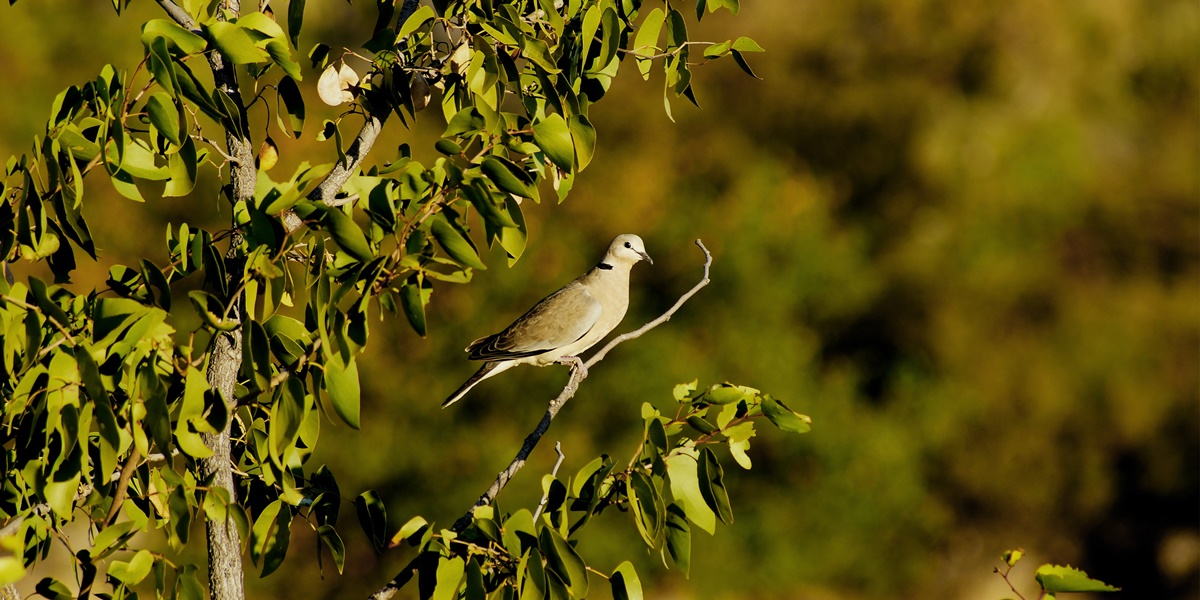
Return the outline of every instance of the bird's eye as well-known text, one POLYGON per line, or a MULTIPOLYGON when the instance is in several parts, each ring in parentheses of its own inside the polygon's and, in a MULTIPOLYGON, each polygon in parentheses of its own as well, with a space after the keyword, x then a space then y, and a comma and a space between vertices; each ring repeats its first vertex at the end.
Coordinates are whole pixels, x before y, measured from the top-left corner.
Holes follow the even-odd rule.
POLYGON ((632 247, 630 242, 625 242, 624 245, 625 248, 630 248, 632 247))

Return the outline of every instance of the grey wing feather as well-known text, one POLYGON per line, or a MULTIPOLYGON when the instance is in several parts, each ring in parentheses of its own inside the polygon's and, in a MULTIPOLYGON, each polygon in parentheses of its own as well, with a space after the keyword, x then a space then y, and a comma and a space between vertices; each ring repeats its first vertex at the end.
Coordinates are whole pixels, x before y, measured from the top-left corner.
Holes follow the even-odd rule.
POLYGON ((581 338, 589 332, 599 319, 602 309, 601 305, 581 283, 572 282, 541 301, 503 331, 475 341, 467 348, 470 360, 499 360, 520 358, 537 355, 569 344, 581 338))

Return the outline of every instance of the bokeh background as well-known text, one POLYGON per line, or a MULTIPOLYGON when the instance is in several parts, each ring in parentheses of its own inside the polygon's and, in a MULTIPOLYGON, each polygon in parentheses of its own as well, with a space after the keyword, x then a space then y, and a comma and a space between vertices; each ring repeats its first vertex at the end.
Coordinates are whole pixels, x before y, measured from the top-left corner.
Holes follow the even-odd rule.
MULTIPOLYGON (((738 18, 723 12, 689 24, 692 40, 720 41, 747 34, 768 50, 749 59, 763 81, 748 78, 728 59, 696 68, 695 88, 703 110, 675 100, 673 123, 662 109, 660 77, 643 82, 630 63, 591 117, 599 133, 598 153, 565 204, 524 205, 532 237, 524 259, 507 269, 500 250, 467 287, 437 284, 427 339, 418 338, 400 318, 377 325, 362 365, 363 431, 327 423, 314 464, 329 464, 348 498, 374 487, 386 501, 392 529, 417 513, 446 525, 465 510, 509 459, 567 376, 562 369, 519 369, 489 381, 448 411, 437 404, 474 370, 460 349, 473 339, 501 328, 535 301, 595 263, 608 239, 623 231, 640 233, 656 263, 636 268, 628 329, 658 315, 699 278, 701 257, 691 241, 701 237, 714 252, 713 282, 666 325, 610 354, 563 411, 529 464, 499 499, 503 509, 535 505, 560 440, 570 474, 600 452, 626 457, 638 439, 642 401, 668 406, 676 382, 728 380, 769 391, 815 419, 812 434, 791 437, 766 428, 753 442, 754 470, 726 469, 736 523, 695 537, 690 580, 643 550, 629 515, 609 510, 584 536, 587 561, 608 570, 631 555, 651 598, 998 599, 1012 594, 992 571, 1002 550, 1023 546, 1031 556, 1014 574, 1030 598, 1033 566, 1044 561, 1074 564, 1125 590, 1121 597, 1200 599, 1200 5, 1190 0, 1133 1, 746 0, 738 18)), ((129 69, 141 59, 136 25, 158 8, 142 0, 118 18, 107 1, 23 0, 0 11, 0 158, 27 150, 59 89, 91 79, 106 61, 129 69)), ((100 264, 82 264, 75 284, 97 286, 110 264, 163 256, 166 222, 225 225, 229 213, 211 185, 184 199, 124 201, 97 182, 85 209, 103 253, 100 264)), ((251 598, 361 598, 409 560, 402 551, 375 557, 346 504, 342 518, 349 552, 345 575, 316 568, 314 537, 297 522, 287 563, 272 577, 247 577, 251 598)), ((309 2, 303 47, 324 39, 352 45, 374 21, 373 3, 309 2)), ((303 82, 311 116, 299 143, 276 134, 285 173, 301 160, 333 161, 332 150, 313 139, 321 116, 310 71, 303 82)), ((440 125, 431 111, 412 132, 390 122, 371 163, 386 161, 404 141, 427 160, 440 125)))

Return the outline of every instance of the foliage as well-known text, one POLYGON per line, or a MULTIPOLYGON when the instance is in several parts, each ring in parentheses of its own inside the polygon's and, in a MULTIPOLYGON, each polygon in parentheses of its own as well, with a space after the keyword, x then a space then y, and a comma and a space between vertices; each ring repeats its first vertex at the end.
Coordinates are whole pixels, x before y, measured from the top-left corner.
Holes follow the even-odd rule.
MULTIPOLYGON (((1035 579, 1040 587, 1043 599, 1053 600, 1060 593, 1085 592, 1109 592, 1120 591, 1120 589, 1091 578, 1081 570, 1068 566, 1055 565, 1047 563, 1038 567, 1035 574, 1035 579)), ((1010 587, 1020 598, 1024 598, 1016 589, 1008 577, 1012 570, 1024 555, 1024 549, 1008 550, 1002 555, 1002 559, 1005 563, 1006 567, 1002 572, 1000 568, 995 568, 994 572, 1000 575, 1010 587)))
MULTIPOLYGON (((196 567, 174 556, 189 544, 193 522, 233 525, 263 577, 277 570, 288 552, 292 524, 299 519, 325 543, 340 574, 346 558, 338 523, 343 495, 332 471, 309 463, 329 412, 356 430, 362 422, 358 358, 366 347, 372 318, 402 313, 422 336, 434 282, 464 283, 485 266, 478 245, 503 247, 511 263, 523 255, 527 237, 521 201, 539 201, 546 186, 562 201, 595 152, 597 134, 588 117, 627 58, 645 75, 659 63, 669 82, 663 96, 693 100, 686 19, 668 4, 643 12, 638 0, 596 0, 452 3, 442 10, 380 2, 378 20, 362 47, 373 55, 361 79, 329 46, 319 42, 306 54, 313 67, 333 69, 318 85, 324 101, 352 103, 345 114, 322 124, 317 138, 333 145, 337 163, 302 166, 277 180, 269 174, 281 151, 271 135, 300 136, 307 126, 298 53, 306 3, 290 2, 285 29, 268 13, 226 11, 223 2, 159 1, 173 19, 150 19, 140 29, 145 58, 131 71, 105 65, 95 79, 60 92, 30 154, 8 159, 0 186, 0 252, 7 277, 0 285, 0 388, 5 402, 0 442, 5 476, 0 513, 14 529, 3 541, 15 555, 0 563, 0 583, 21 578, 61 538, 73 551, 81 594, 106 581, 121 598, 152 575, 157 595, 201 596, 196 567), (134 265, 110 265, 105 289, 82 291, 70 286, 78 252, 99 259, 85 213, 85 191, 100 182, 133 201, 194 196, 202 180, 230 177, 222 192, 232 207, 232 229, 212 230, 185 222, 166 228, 166 264, 143 258, 134 265), (428 165, 413 159, 407 145, 383 167, 358 170, 376 129, 392 114, 407 126, 428 106, 447 123, 441 136, 428 142, 443 155, 428 165), (221 461, 221 433, 230 433, 237 488, 225 489, 200 467, 207 458, 221 461), (349 115, 363 115, 368 123, 347 148, 342 130, 349 115), (138 533, 157 533, 172 552, 139 549, 138 533), (87 525, 88 541, 69 540, 63 528, 79 520, 87 525), (13 272, 32 273, 43 262, 54 275, 53 285, 32 274, 17 281, 13 272), (214 128, 226 133, 224 147, 209 137, 214 128), (237 385, 222 373, 232 360, 237 385), (261 147, 252 169, 251 142, 261 147)), ((752 40, 741 38, 711 47, 706 58, 729 56, 749 72, 743 53, 761 50, 752 40)), ((378 531, 378 497, 367 492, 356 503, 369 534, 378 531)), ((44 595, 72 594, 63 584, 47 577, 37 588, 44 595)), ((787 411, 765 399, 769 417, 799 428, 787 411)), ((737 11, 737 3, 712 3, 707 8, 737 11)))
POLYGON ((625 560, 607 576, 584 562, 576 536, 594 516, 611 507, 630 514, 641 540, 667 564, 667 558, 686 575, 691 567, 692 525, 712 535, 718 521, 731 525, 733 517, 722 466, 711 446, 725 445, 737 465, 750 470, 749 440, 756 435, 754 420, 764 417, 783 432, 806 433, 812 420, 791 410, 780 401, 753 388, 725 383, 699 389, 695 381, 675 386, 674 397, 678 405, 673 416, 667 416, 647 402, 641 409, 645 425, 639 446, 627 462, 620 463, 606 454, 595 458, 564 480, 551 473, 542 478, 543 501, 532 514, 527 508, 500 515, 494 506, 475 507, 464 530, 438 530, 421 516, 410 519, 390 540, 393 546, 405 543, 418 549, 415 571, 436 597, 480 598, 498 591, 501 598, 586 598, 589 591, 589 571, 608 579, 613 598, 641 598, 643 591, 635 567, 625 560))

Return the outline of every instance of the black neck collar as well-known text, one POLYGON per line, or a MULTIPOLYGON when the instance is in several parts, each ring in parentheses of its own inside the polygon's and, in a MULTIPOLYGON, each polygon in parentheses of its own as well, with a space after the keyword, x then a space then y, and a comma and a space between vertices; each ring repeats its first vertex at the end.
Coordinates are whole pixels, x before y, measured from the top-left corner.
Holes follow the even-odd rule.
POLYGON ((600 262, 596 267, 602 270, 611 270, 615 267, 612 267, 614 266, 604 262, 600 262))

